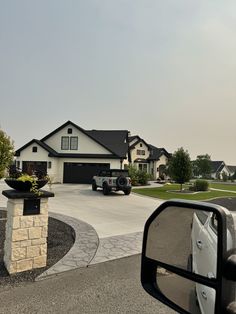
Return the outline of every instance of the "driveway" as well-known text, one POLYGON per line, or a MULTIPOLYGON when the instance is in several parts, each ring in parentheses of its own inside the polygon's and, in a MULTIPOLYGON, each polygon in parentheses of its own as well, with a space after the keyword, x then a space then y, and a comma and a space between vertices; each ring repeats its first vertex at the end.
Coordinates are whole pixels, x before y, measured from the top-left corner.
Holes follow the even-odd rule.
MULTIPOLYGON (((49 211, 55 213, 61 214, 73 217, 86 222, 91 225, 96 231, 99 237, 102 238, 133 233, 138 232, 142 232, 146 220, 162 201, 134 194, 131 193, 129 196, 125 196, 123 192, 114 192, 107 196, 103 195, 102 190, 94 191, 91 190, 91 185, 75 184, 53 184, 51 191, 55 193, 55 197, 49 199, 49 211)), ((0 207, 6 207, 7 200, 2 194, 2 190, 9 188, 2 179, 0 182, 0 207)), ((46 186, 45 190, 49 190, 49 186, 46 186)))
POLYGON ((65 184, 52 185, 52 190, 55 194, 55 197, 49 200, 49 210, 53 212, 70 216, 84 221, 92 225, 100 238, 122 235, 137 232, 142 232, 146 220, 150 215, 158 206, 162 202, 158 200, 137 195, 132 193, 128 196, 125 196, 123 192, 114 192, 107 196, 103 195, 102 190, 94 191, 91 190, 91 185, 65 184))

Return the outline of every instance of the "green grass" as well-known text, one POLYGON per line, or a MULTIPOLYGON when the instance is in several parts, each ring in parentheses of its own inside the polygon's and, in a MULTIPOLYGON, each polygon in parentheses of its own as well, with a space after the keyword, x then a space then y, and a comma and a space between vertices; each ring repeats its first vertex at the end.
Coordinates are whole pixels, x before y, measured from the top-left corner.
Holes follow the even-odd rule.
MULTIPOLYGON (((142 188, 138 189, 132 188, 132 192, 143 195, 151 197, 153 197, 166 200, 175 198, 179 199, 194 200, 205 200, 222 197, 236 197, 236 193, 217 191, 200 192, 193 194, 188 194, 182 193, 179 191, 180 187, 180 185, 176 184, 172 184, 168 185, 165 185, 161 187, 149 188, 142 188), (177 192, 170 192, 168 191, 173 191, 173 190, 177 192)), ((183 188, 187 188, 186 184, 183 188)))
POLYGON ((210 183, 210 187, 213 188, 219 189, 232 191, 236 191, 236 184, 232 184, 216 183, 210 183))

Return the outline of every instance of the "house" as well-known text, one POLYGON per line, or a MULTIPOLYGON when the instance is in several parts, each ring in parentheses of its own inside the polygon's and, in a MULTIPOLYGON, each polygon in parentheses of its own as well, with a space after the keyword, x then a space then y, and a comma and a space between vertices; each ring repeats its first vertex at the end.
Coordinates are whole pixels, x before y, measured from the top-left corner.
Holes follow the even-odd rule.
POLYGON ((228 170, 229 168, 230 176, 234 176, 236 172, 236 166, 227 165, 228 170))
POLYGON ((152 175, 156 179, 162 175, 166 165, 171 155, 171 154, 167 152, 164 148, 158 148, 148 143, 137 135, 133 136, 129 136, 130 162, 135 165, 137 169, 144 171, 152 175))
POLYGON ((225 173, 228 177, 232 175, 231 171, 230 170, 227 165, 226 165, 224 161, 211 161, 211 177, 214 179, 222 179, 223 177, 223 173, 225 173))
POLYGON ((68 121, 41 139, 33 139, 15 152, 16 160, 16 166, 24 171, 30 168, 45 171, 52 178, 52 182, 69 183, 90 183, 92 178, 100 169, 115 168, 123 169, 125 163, 129 162, 129 145, 128 136, 129 132, 126 130, 85 130, 71 121, 68 121))

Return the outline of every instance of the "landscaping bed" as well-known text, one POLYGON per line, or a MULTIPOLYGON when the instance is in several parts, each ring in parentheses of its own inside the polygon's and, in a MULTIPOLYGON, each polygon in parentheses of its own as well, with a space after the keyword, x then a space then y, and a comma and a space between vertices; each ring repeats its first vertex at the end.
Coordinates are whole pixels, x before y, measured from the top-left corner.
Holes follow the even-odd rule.
POLYGON ((60 260, 70 249, 73 246, 75 237, 73 228, 63 222, 53 218, 49 217, 48 226, 48 247, 47 266, 45 267, 24 272, 9 276, 9 275, 4 265, 3 258, 4 251, 3 253, 5 236, 6 210, 0 210, 0 285, 14 285, 14 286, 24 282, 30 281, 34 281, 36 277, 42 273, 60 260))

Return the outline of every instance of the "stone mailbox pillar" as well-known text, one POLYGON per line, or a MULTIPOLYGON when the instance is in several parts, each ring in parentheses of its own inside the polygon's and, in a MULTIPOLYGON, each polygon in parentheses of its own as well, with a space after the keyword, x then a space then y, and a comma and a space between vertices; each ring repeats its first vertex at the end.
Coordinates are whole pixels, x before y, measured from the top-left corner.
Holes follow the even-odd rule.
POLYGON ((46 266, 47 256, 47 246, 48 224, 48 198, 54 196, 52 192, 43 191, 42 195, 38 196, 31 192, 23 192, 12 190, 6 190, 1 193, 8 198, 7 207, 7 218, 4 248, 4 264, 10 275, 11 274, 29 270, 46 266))

